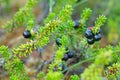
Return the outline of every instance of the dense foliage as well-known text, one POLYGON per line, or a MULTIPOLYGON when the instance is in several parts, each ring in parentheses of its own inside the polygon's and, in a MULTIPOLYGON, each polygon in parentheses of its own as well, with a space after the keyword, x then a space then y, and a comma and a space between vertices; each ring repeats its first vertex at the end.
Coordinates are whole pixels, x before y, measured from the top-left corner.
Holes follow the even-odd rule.
MULTIPOLYGON (((113 46, 109 45, 103 48, 100 47, 99 44, 102 37, 102 33, 101 28, 105 23, 114 25, 113 24, 113 19, 112 21, 113 16, 112 15, 108 21, 104 14, 102 14, 98 15, 92 26, 88 26, 89 21, 93 11, 89 8, 85 8, 80 14, 80 16, 79 20, 73 20, 71 16, 74 10, 74 9, 79 2, 75 0, 49 0, 49 11, 48 16, 44 19, 43 24, 40 25, 35 22, 35 16, 33 12, 34 7, 39 3, 39 0, 27 0, 27 1, 26 5, 19 10, 14 16, 12 20, 9 21, 2 26, 6 31, 10 33, 12 30, 16 30, 18 28, 25 25, 25 29, 23 33, 21 33, 26 40, 26 43, 23 43, 18 46, 11 49, 4 45, 0 45, 0 52, 1 56, 5 59, 5 68, 9 74, 9 79, 12 80, 30 80, 30 79, 26 72, 24 67, 24 63, 20 60, 22 59, 20 58, 27 57, 34 51, 39 51, 37 50, 41 48, 48 45, 51 41, 51 40, 54 41, 55 45, 55 52, 53 56, 50 61, 45 62, 41 63, 41 67, 42 66, 48 66, 47 71, 44 71, 44 67, 39 71, 35 73, 38 80, 63 80, 61 79, 68 80, 119 80, 120 78, 120 52, 120 44, 113 46), (74 72, 78 70, 80 70, 80 72, 74 72), (72 74, 68 74, 68 73, 72 71, 72 74)), ((115 19, 118 20, 120 19, 115 19)))

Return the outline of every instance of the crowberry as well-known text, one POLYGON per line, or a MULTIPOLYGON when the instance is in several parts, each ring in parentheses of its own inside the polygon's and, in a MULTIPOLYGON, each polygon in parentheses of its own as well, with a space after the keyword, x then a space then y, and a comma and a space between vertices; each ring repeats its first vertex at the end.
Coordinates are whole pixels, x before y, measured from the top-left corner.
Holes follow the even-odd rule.
POLYGON ((67 69, 67 66, 63 64, 60 65, 60 66, 62 69, 62 71, 67 69))
POLYGON ((56 43, 58 46, 62 45, 60 42, 60 38, 58 38, 56 39, 56 43))
POLYGON ((23 33, 24 38, 30 38, 31 36, 31 34, 29 30, 25 30, 23 33))
POLYGON ((94 39, 87 39, 88 44, 93 44, 94 43, 94 39))
POLYGON ((85 36, 86 38, 91 39, 94 37, 94 34, 92 33, 92 29, 91 31, 88 27, 85 32, 85 36))
POLYGON ((64 58, 63 56, 62 60, 67 61, 68 59, 68 54, 64 54, 64 58))
POLYGON ((67 52, 69 58, 72 58, 74 55, 74 53, 71 49, 69 52, 68 50, 68 54, 67 52))
POLYGON ((97 41, 99 41, 101 39, 102 35, 99 33, 100 34, 96 34, 94 37, 94 40, 97 41))

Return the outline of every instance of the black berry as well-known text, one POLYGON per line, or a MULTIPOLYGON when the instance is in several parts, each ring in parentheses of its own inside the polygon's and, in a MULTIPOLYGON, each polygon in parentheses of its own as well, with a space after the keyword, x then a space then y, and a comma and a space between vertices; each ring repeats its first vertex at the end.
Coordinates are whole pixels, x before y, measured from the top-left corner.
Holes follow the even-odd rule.
POLYGON ((74 28, 78 28, 79 26, 79 20, 75 20, 74 23, 74 28))
POLYGON ((62 68, 62 70, 66 70, 67 68, 67 66, 63 65, 62 68))
POLYGON ((102 35, 99 33, 100 34, 96 34, 94 37, 94 40, 97 41, 101 40, 102 35))
POLYGON ((87 39, 88 44, 93 44, 94 43, 94 39, 87 39))
POLYGON ((60 42, 60 38, 58 38, 56 39, 56 43, 58 46, 62 45, 60 42))
POLYGON ((69 52, 67 53, 69 58, 72 58, 74 56, 74 52, 70 50, 71 51, 67 51, 69 52))
POLYGON ((88 27, 85 32, 85 36, 86 38, 91 39, 94 37, 94 34, 92 33, 92 29, 91 31, 88 27))
POLYGON ((60 66, 62 69, 62 71, 67 69, 67 66, 63 64, 60 65, 60 66))
POLYGON ((64 54, 64 58, 63 56, 62 60, 67 61, 68 59, 68 54, 64 54))
POLYGON ((30 38, 31 36, 31 34, 29 30, 25 30, 23 33, 24 38, 30 38))

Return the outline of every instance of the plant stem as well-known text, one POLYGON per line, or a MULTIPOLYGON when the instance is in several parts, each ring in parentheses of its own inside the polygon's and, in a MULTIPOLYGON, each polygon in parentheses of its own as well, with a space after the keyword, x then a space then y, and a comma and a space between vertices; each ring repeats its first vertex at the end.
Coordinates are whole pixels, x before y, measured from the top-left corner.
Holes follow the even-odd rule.
POLYGON ((53 2, 53 0, 48 0, 50 1, 49 4, 49 12, 52 12, 53 2))
POLYGON ((88 1, 89 0, 83 0, 81 1, 75 5, 73 6, 76 7, 88 1))
POLYGON ((81 61, 78 63, 64 70, 63 73, 68 70, 70 70, 78 66, 79 66, 84 63, 95 59, 95 57, 91 57, 91 58, 81 61))

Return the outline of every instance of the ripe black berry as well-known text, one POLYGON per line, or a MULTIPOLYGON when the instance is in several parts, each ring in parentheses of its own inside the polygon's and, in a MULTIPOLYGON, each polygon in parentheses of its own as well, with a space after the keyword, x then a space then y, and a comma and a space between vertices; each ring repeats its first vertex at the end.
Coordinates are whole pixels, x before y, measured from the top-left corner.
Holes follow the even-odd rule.
POLYGON ((24 38, 30 38, 31 36, 31 34, 29 30, 25 30, 23 33, 24 38))
POLYGON ((100 34, 96 34, 94 37, 94 40, 97 41, 101 40, 102 35, 99 33, 100 34))
POLYGON ((74 56, 74 52, 70 50, 71 51, 67 51, 69 52, 67 53, 69 58, 72 58, 74 56))
POLYGON ((67 68, 67 66, 63 65, 62 68, 62 70, 66 70, 67 68))
POLYGON ((60 65, 60 66, 62 69, 62 71, 67 69, 67 66, 63 64, 60 65))
POLYGON ((93 44, 94 43, 94 39, 87 39, 88 44, 93 44))
POLYGON ((64 58, 63 56, 62 60, 67 61, 68 59, 68 54, 64 54, 64 58))
POLYGON ((62 45, 60 42, 60 38, 58 38, 56 39, 56 43, 58 46, 62 45))
POLYGON ((79 20, 75 20, 74 23, 74 28, 78 28, 79 26, 79 20))
POLYGON ((85 36, 86 38, 91 39, 94 37, 94 34, 92 33, 92 29, 91 31, 88 27, 85 32, 85 36))

